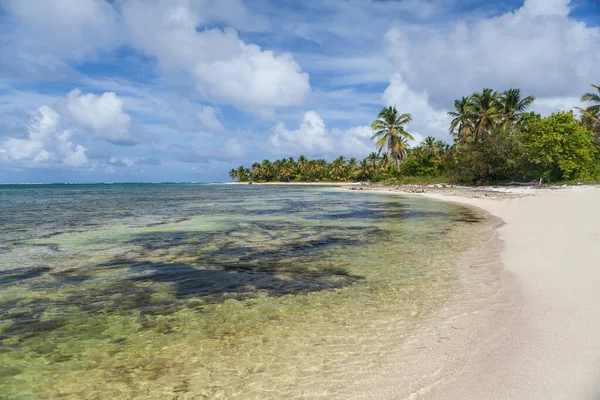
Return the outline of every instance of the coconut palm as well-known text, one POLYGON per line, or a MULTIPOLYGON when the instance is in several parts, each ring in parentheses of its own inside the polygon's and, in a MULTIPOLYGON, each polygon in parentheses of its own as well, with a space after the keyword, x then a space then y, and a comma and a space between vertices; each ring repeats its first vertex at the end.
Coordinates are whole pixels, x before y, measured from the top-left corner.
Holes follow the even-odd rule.
POLYGON ((591 84, 591 86, 595 88, 598 92, 598 93, 589 92, 584 94, 581 98, 581 102, 593 103, 591 105, 584 109, 577 107, 582 112, 584 116, 589 118, 596 123, 600 122, 600 86, 591 84))
POLYGON ((294 171, 293 164, 292 164, 288 162, 282 164, 279 170, 279 175, 288 182, 289 182, 291 177, 294 175, 294 171))
POLYGON ((239 166, 237 170, 237 177, 239 181, 247 181, 251 175, 249 170, 246 168, 242 166, 239 166))
POLYGON ((521 97, 520 89, 511 88, 498 96, 499 107, 505 121, 510 124, 513 124, 522 113, 526 111, 529 106, 535 101, 535 97, 529 96, 522 98, 521 97))
POLYGON ((357 159, 353 157, 348 160, 347 165, 350 170, 354 170, 358 165, 358 163, 357 159))
POLYGON ((371 178, 373 169, 371 164, 368 158, 364 158, 366 159, 361 160, 356 169, 354 172, 353 177, 361 181, 366 181, 370 179, 371 178))
POLYGON ((403 161, 406 156, 406 139, 414 140, 411 134, 405 131, 404 126, 409 123, 412 119, 410 114, 399 114, 396 107, 390 106, 382 110, 379 114, 377 119, 372 123, 371 127, 374 133, 371 139, 376 141, 379 153, 386 147, 388 157, 397 166, 403 161))
POLYGON ((449 116, 454 117, 450 125, 449 131, 454 135, 458 142, 464 143, 468 137, 474 132, 473 120, 473 116, 471 108, 471 101, 470 97, 463 97, 459 100, 455 100, 454 103, 455 111, 448 112, 449 116))
POLYGON ((265 179, 266 181, 270 181, 274 174, 273 173, 273 167, 271 162, 267 159, 265 159, 265 161, 264 159, 260 165, 261 173, 261 174, 265 179))
POLYGON ((376 165, 377 169, 384 171, 387 170, 390 164, 390 160, 387 153, 385 153, 378 157, 376 165))
POLYGON ((499 94, 491 89, 487 88, 480 93, 474 93, 471 97, 470 108, 472 112, 475 123, 474 126, 473 136, 475 140, 484 140, 489 134, 492 128, 496 126, 500 123, 502 114, 500 109, 499 100, 499 94))
POLYGON ((373 152, 371 152, 366 158, 371 166, 372 169, 375 169, 379 160, 379 157, 377 153, 373 152))
POLYGON ((346 167, 345 163, 346 163, 345 157, 341 156, 332 162, 330 166, 331 171, 332 175, 335 179, 342 180, 346 179, 345 178, 346 172, 346 167))
POLYGON ((254 162, 251 167, 251 171, 252 179, 255 181, 261 180, 262 171, 260 163, 254 162))
POLYGON ((232 179, 236 179, 237 177, 237 170, 235 169, 231 169, 229 172, 229 177, 232 179))
POLYGON ((438 148, 438 143, 434 137, 429 136, 422 141, 420 145, 422 147, 423 151, 427 157, 431 157, 435 155, 438 151, 439 147, 438 148))

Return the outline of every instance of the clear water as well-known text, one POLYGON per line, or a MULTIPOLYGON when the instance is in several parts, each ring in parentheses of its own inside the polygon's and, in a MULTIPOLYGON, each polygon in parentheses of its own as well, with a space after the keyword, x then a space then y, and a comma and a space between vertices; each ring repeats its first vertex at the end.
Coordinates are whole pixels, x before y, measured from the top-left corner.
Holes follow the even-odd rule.
POLYGON ((325 188, 261 187, 230 185, 162 185, 0 186, 0 398, 9 399, 85 398, 90 399, 314 398, 335 393, 343 397, 361 366, 368 365, 410 336, 415 326, 459 291, 452 257, 465 249, 482 222, 481 216, 462 206, 412 198, 325 188))

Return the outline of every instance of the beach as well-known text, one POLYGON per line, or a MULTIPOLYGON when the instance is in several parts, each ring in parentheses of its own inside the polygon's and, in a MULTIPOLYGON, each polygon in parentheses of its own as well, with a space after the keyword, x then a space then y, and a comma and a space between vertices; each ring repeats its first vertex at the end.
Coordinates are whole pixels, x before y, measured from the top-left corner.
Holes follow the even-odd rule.
MULTIPOLYGON (((432 377, 422 379, 423 384, 406 398, 415 399, 600 399, 600 346, 596 340, 600 335, 600 292, 597 287, 600 277, 598 241, 600 237, 600 191, 597 187, 576 187, 545 189, 518 188, 493 190, 485 195, 473 195, 454 190, 422 189, 419 195, 439 200, 455 202, 480 208, 501 219, 505 223, 497 230, 502 246, 500 253, 500 280, 497 289, 483 306, 462 315, 453 323, 455 329, 447 329, 447 324, 440 323, 437 335, 446 339, 432 343, 421 351, 444 358, 444 366, 432 377)), ((382 379, 374 379, 372 390, 366 398, 405 398, 396 394, 403 391, 382 379)), ((402 188, 377 187, 368 189, 393 193, 404 192, 402 188)))

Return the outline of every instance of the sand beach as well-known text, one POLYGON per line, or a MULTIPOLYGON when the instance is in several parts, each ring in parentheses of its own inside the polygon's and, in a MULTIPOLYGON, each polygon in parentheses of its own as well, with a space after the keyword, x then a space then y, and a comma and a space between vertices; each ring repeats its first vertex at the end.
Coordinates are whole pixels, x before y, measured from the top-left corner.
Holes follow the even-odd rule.
MULTIPOLYGON (((436 187, 398 188, 375 187, 367 189, 392 193, 413 194, 478 207, 501 219, 505 223, 497 231, 501 245, 499 283, 484 305, 461 315, 453 320, 451 330, 443 322, 431 336, 445 338, 432 342, 420 351, 444 365, 432 376, 424 376, 421 385, 406 396, 397 394, 405 392, 383 378, 374 379, 366 398, 461 399, 600 399, 600 346, 597 339, 600 335, 600 291, 597 286, 600 281, 600 188, 583 186, 543 189, 521 188, 490 188, 482 189, 446 188, 436 187)), ((423 354, 422 361, 427 362, 427 356, 423 354)))

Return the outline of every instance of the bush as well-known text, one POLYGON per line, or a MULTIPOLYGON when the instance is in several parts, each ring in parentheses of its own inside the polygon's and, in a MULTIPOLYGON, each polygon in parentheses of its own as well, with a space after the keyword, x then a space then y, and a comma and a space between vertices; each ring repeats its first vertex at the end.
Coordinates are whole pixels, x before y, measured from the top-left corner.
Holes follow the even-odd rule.
POLYGON ((452 181, 456 183, 471 185, 478 185, 515 179, 514 146, 514 137, 506 131, 502 129, 497 129, 483 141, 471 142, 456 146, 452 152, 447 167, 449 175, 452 181))
POLYGON ((545 118, 529 114, 522 116, 517 138, 519 154, 515 157, 522 173, 529 177, 542 178, 547 181, 587 180, 592 177, 598 149, 594 142, 593 133, 584 127, 582 123, 570 112, 561 112, 545 118))
POLYGON ((597 147, 594 142, 594 136, 571 112, 561 112, 544 118, 534 113, 523 114, 516 125, 510 128, 497 128, 484 140, 462 144, 455 147, 447 166, 451 179, 457 183, 475 185, 507 181, 529 181, 542 179, 547 182, 554 182, 576 180, 587 180, 600 174, 600 158, 597 147))

